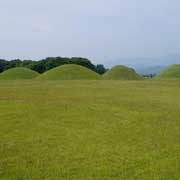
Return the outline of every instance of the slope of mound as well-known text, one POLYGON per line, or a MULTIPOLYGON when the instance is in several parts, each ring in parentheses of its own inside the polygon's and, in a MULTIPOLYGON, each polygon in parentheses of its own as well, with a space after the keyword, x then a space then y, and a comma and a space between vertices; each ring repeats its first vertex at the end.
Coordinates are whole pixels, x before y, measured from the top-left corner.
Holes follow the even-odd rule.
POLYGON ((25 79, 32 79, 36 77, 36 75, 37 77, 39 73, 36 72, 30 69, 21 67, 16 67, 18 68, 12 68, 5 71, 0 74, 0 79, 5 80, 10 80, 25 79))
POLYGON ((108 71, 103 75, 103 79, 110 80, 138 80, 143 78, 138 74, 136 73, 134 69, 126 67, 127 66, 118 65, 120 66, 116 66, 111 69, 108 71))
POLYGON ((158 74, 155 78, 156 79, 175 79, 180 78, 180 64, 175 64, 173 65, 172 65, 168 67, 158 74))
POLYGON ((99 75, 93 71, 84 67, 79 65, 69 64, 68 65, 66 64, 52 69, 44 73, 36 78, 36 79, 41 80, 79 80, 84 79, 91 80, 100 79, 100 75, 99 75))

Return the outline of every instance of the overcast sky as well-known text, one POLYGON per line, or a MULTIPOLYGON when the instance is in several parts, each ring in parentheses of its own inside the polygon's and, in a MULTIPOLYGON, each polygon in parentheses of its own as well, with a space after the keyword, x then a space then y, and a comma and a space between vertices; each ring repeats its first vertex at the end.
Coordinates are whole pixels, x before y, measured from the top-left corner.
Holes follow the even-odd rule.
POLYGON ((96 63, 103 63, 111 64, 111 62, 119 60, 124 58, 128 61, 136 61, 137 57, 152 57, 165 56, 171 54, 180 54, 180 0, 89 0, 0 0, 0 58, 13 59, 11 58, 36 59, 44 58, 48 56, 81 56, 89 58, 96 63))

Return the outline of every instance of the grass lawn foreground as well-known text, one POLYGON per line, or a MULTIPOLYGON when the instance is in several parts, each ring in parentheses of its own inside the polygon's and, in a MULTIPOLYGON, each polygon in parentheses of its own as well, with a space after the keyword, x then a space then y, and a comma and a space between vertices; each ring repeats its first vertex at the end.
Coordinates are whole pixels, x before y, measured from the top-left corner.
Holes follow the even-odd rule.
POLYGON ((176 80, 168 81, 164 80, 120 81, 100 81, 96 80, 66 81, 52 81, 22 80, 6 81, 2 80, 0 83, 0 180, 97 180, 172 180, 180 180, 180 81, 176 80))

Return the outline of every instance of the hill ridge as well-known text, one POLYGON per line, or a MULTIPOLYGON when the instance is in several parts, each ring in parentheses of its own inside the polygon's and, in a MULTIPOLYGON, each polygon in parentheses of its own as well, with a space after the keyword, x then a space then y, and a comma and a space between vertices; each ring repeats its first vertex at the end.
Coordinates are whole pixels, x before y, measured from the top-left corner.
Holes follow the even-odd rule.
POLYGON ((0 79, 3 80, 3 79, 5 80, 9 80, 24 79, 32 79, 39 75, 39 73, 28 68, 20 67, 14 67, 16 68, 11 68, 1 73, 0 74, 0 79))
POLYGON ((80 79, 89 80, 93 80, 100 79, 100 75, 93 71, 83 66, 74 64, 65 64, 67 65, 62 65, 52 69, 48 71, 47 71, 36 78, 36 79, 41 80, 82 80, 80 79))
POLYGON ((122 65, 118 65, 113 67, 103 75, 103 79, 108 80, 139 80, 143 78, 137 73, 136 72, 133 68, 130 68, 126 66, 122 65))
POLYGON ((173 64, 169 66, 162 71, 156 76, 155 75, 155 79, 173 79, 180 78, 180 64, 173 64))

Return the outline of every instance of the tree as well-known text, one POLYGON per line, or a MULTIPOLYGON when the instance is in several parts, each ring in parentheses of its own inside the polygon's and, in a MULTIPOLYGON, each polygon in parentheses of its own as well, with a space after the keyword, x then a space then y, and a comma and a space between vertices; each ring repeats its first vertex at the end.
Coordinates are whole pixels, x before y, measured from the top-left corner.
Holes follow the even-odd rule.
POLYGON ((22 62, 20 59, 14 59, 16 60, 7 61, 7 64, 4 70, 5 70, 16 67, 20 67, 22 62))
POLYGON ((3 72, 6 68, 8 62, 6 60, 2 59, 0 59, 0 72, 3 72))
POLYGON ((83 66, 92 70, 100 74, 102 74, 107 71, 106 70, 102 64, 100 64, 96 66, 88 59, 87 58, 75 57, 70 58, 64 57, 47 57, 46 59, 38 60, 40 61, 27 60, 23 60, 17 59, 9 61, 3 60, 5 59, 0 59, 0 72, 2 72, 10 68, 19 67, 24 67, 29 68, 40 73, 44 73, 46 71, 56 67, 59 66, 66 64, 75 64, 83 66))
POLYGON ((99 64, 96 66, 96 72, 99 74, 104 74, 106 72, 106 68, 103 66, 105 65, 99 64))

